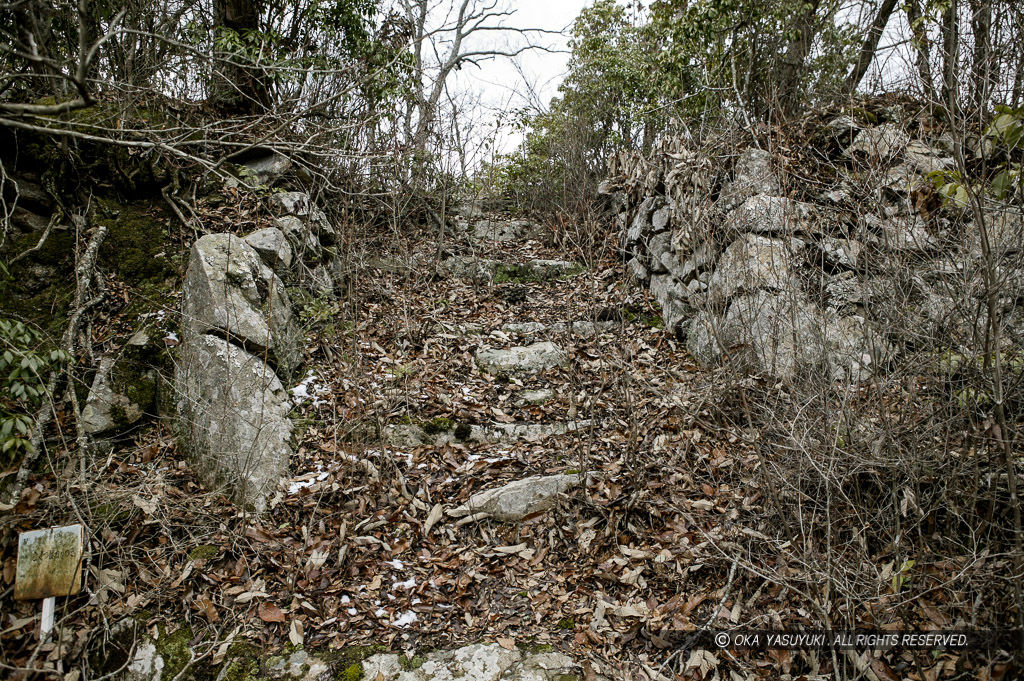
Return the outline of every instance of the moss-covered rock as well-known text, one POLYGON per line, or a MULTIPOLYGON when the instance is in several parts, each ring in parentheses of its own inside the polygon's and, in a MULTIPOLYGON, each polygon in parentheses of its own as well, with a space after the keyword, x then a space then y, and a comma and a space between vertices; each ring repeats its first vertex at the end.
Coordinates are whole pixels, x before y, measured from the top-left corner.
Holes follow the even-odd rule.
POLYGON ((156 642, 156 650, 163 660, 163 671, 162 678, 173 679, 192 659, 192 650, 191 641, 194 635, 192 629, 186 625, 167 635, 165 625, 159 625, 158 630, 160 635, 156 642))
POLYGON ((97 213, 96 223, 108 227, 108 233, 100 249, 100 261, 102 265, 116 271, 122 281, 132 286, 162 282, 166 279, 177 275, 177 269, 171 258, 175 253, 172 247, 166 220, 159 209, 146 205, 107 202, 97 213))

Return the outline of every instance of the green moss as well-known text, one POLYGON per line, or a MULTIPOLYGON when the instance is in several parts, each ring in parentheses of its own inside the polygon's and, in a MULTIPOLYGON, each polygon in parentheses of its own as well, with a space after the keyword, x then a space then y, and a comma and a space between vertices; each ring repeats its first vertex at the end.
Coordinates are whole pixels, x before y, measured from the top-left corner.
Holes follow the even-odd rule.
POLYGON ((361 663, 355 663, 345 668, 345 669, 336 677, 342 681, 360 681, 364 676, 364 670, 361 663))
POLYGON ((385 652, 387 648, 381 644, 362 646, 351 646, 334 651, 323 651, 319 653, 320 657, 330 664, 334 671, 334 678, 340 681, 360 681, 364 676, 363 661, 373 655, 385 652))
POLYGON ((650 316, 646 316, 642 318, 642 324, 647 327, 652 328, 660 329, 664 328, 664 321, 660 316, 652 315, 650 316))
MULTIPOLYGON (((74 259, 74 237, 70 232, 54 230, 38 251, 34 251, 10 266, 7 276, 0 277, 0 309, 13 313, 38 325, 49 335, 56 338, 63 333, 67 312, 75 292, 74 259)), ((40 235, 32 233, 20 236, 12 240, 5 254, 6 259, 12 259, 37 245, 40 235)))
POLYGON ((422 427, 425 432, 430 435, 435 435, 447 432, 451 430, 455 427, 455 423, 450 418, 442 417, 437 417, 423 424, 422 427))
POLYGON ((190 551, 188 556, 190 560, 194 561, 201 560, 209 560, 214 558, 218 555, 220 551, 219 547, 211 545, 200 545, 190 551))
POLYGON ((171 243, 165 221, 136 205, 107 203, 100 212, 107 214, 97 219, 97 223, 108 227, 108 234, 100 249, 101 264, 115 270, 122 281, 136 287, 145 283, 161 282, 177 274, 170 259, 171 243))
POLYGON ((518 284, 568 279, 585 271, 584 267, 578 265, 566 270, 561 270, 557 268, 546 269, 542 267, 535 268, 524 264, 514 264, 502 263, 495 268, 492 281, 497 284, 510 283, 518 284))
POLYGON ((160 636, 156 643, 157 652, 161 655, 164 661, 163 677, 173 679, 189 662, 192 658, 192 652, 191 641, 193 634, 191 627, 183 626, 171 634, 165 634, 164 625, 159 625, 160 636))
POLYGON ((227 662, 223 670, 217 678, 227 681, 255 681, 261 677, 261 670, 258 658, 252 657, 238 657, 227 662))
POLYGON ((566 617, 560 620, 559 621, 556 626, 558 629, 565 630, 573 630, 576 625, 575 619, 566 617))
POLYGON ((423 666, 425 660, 422 656, 415 655, 411 658, 403 654, 400 656, 398 661, 400 666, 403 670, 409 671, 417 669, 423 666))

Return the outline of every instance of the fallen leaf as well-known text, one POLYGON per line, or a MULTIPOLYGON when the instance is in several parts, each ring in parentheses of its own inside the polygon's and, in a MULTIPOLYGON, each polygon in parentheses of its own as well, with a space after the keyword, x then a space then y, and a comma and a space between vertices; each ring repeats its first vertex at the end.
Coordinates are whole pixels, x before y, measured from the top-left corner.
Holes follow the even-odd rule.
POLYGON ((282 622, 286 621, 285 615, 281 609, 273 603, 264 602, 259 605, 258 612, 259 617, 265 622, 282 622))
POLYGON ((302 645, 304 638, 302 621, 296 619, 292 619, 289 635, 289 639, 292 644, 296 646, 302 645))

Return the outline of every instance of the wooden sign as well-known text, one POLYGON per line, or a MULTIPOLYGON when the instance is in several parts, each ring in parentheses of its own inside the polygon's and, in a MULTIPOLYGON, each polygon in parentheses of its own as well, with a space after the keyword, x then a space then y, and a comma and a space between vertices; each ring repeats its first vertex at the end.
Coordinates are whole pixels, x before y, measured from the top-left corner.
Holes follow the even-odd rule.
POLYGON ((50 599, 56 596, 74 595, 80 592, 82 583, 82 562, 84 539, 84 525, 74 525, 22 533, 19 538, 14 596, 16 600, 50 599))

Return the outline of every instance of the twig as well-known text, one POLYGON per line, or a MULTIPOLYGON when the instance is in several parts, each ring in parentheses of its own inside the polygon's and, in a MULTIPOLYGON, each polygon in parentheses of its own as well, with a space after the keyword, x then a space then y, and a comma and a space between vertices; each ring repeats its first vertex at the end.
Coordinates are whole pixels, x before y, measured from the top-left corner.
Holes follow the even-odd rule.
MULTIPOLYGON (((93 235, 76 269, 77 279, 77 286, 73 310, 62 338, 61 348, 68 357, 74 356, 77 335, 84 313, 102 300, 102 294, 91 299, 87 299, 100 247, 106 237, 108 228, 100 225, 93 235)), ((0 510, 5 511, 14 508, 18 502, 42 448, 43 435, 53 417, 55 410, 55 397, 65 371, 56 369, 51 375, 47 385, 47 398, 34 419, 35 426, 29 440, 31 446, 26 454, 5 502, 0 502, 0 510)))
POLYGON ((39 250, 45 243, 52 230, 53 226, 57 221, 58 215, 56 212, 49 221, 47 226, 36 245, 15 256, 8 264, 8 268, 13 265, 30 254, 39 250))

